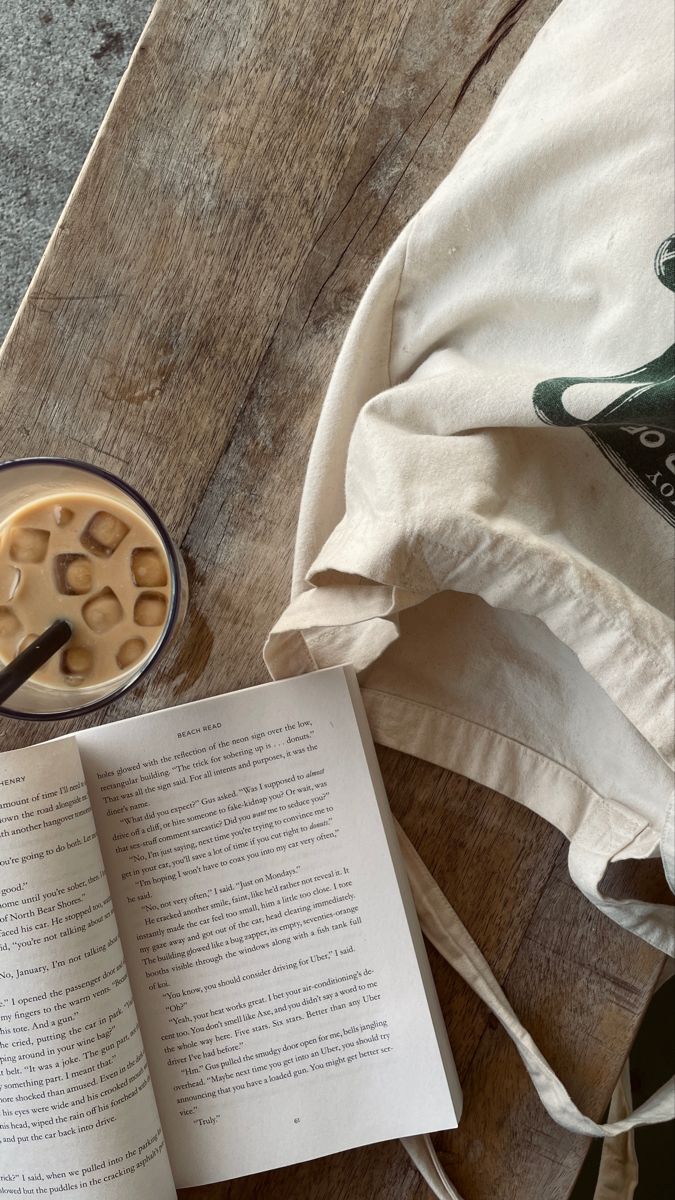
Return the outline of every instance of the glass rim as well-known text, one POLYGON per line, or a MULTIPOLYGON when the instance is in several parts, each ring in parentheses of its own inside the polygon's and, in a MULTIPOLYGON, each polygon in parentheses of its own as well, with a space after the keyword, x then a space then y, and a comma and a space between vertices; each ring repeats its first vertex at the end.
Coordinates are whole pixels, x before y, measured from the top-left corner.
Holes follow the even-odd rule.
POLYGON ((119 699, 137 685, 150 670, 173 633, 180 608, 182 585, 178 554, 168 530, 149 502, 132 486, 105 468, 80 460, 51 456, 35 456, 23 458, 0 461, 0 474, 12 468, 51 466, 71 467, 104 479, 135 502, 149 519, 159 535, 169 560, 172 591, 170 611, 162 634, 151 653, 138 672, 119 687, 105 696, 67 711, 31 713, 14 709, 6 704, 0 704, 0 716, 30 722, 74 720, 103 708, 119 699))

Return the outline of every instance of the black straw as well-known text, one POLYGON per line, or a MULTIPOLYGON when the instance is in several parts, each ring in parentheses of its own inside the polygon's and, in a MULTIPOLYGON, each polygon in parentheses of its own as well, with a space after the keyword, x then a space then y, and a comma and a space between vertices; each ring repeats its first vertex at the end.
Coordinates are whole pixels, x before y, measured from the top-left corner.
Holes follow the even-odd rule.
POLYGON ((17 690, 60 649, 67 643, 72 635, 72 626, 66 619, 58 619, 40 635, 8 665, 0 671, 0 703, 2 703, 17 690))

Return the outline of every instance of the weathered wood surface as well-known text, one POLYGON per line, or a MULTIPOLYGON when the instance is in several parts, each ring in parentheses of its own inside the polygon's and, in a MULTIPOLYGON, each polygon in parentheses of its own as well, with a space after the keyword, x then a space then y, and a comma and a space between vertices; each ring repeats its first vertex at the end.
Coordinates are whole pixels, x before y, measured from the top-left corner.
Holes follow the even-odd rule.
MULTIPOLYGON (((184 549, 193 593, 189 616, 181 641, 156 675, 105 715, 109 720, 262 681, 261 643, 288 596, 294 528, 304 467, 322 396, 338 347, 361 292, 390 241, 455 161, 556 0, 458 0, 447 6, 432 0, 267 0, 160 0, 0 356, 3 457, 56 453, 88 459, 123 475, 155 503, 184 549)), ((659 956, 593 912, 566 877, 564 840, 537 817, 470 781, 388 750, 380 755, 394 810, 493 965, 507 992, 579 1104, 600 1118, 660 968, 659 956)), ((465 1114, 459 1132, 435 1138, 441 1157, 467 1200, 555 1200, 567 1196, 587 1147, 584 1139, 562 1133, 546 1118, 505 1034, 442 960, 432 953, 432 963, 465 1091, 465 1114)), ((183 1192, 184 1200, 421 1200, 431 1193, 394 1142, 237 1182, 183 1192)), ((63 732, 67 726, 19 726, 3 721, 0 741, 4 749, 63 732)))

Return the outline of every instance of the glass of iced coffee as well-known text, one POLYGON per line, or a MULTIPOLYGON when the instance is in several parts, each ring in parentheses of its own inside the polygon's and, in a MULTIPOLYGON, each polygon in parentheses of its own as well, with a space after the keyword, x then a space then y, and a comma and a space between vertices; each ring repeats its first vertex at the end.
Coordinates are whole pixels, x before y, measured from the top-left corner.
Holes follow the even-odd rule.
POLYGON ((6 665, 55 620, 66 619, 72 626, 72 639, 0 707, 0 715, 36 720, 79 716, 111 702, 136 684, 157 661, 181 625, 187 601, 187 582, 183 562, 165 527, 146 500, 122 480, 94 466, 72 460, 37 458, 0 463, 0 666, 6 665))

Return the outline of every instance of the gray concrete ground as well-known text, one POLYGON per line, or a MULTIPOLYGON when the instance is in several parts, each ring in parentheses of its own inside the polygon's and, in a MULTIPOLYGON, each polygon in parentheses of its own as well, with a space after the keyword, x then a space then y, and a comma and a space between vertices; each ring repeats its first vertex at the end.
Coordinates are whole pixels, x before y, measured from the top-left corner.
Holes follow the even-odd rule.
MULTIPOLYGON (((151 0, 0 0, 0 341, 4 335, 36 267, 152 6, 151 0)), ((666 1078, 668 1064, 675 1058, 673 1011, 675 978, 656 998, 638 1038, 632 1064, 637 1104, 666 1078)), ((663 1126, 638 1132, 638 1148, 643 1169, 635 1200, 662 1200, 666 1180, 671 1181, 673 1145, 671 1131, 663 1126)), ((597 1144, 580 1179, 573 1200, 591 1200, 600 1148, 597 1144)))
POLYGON ((151 0, 0 0, 0 341, 4 335, 36 267, 151 8, 151 0))

